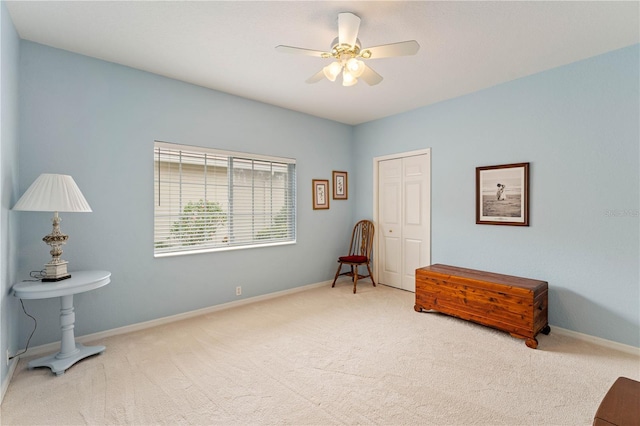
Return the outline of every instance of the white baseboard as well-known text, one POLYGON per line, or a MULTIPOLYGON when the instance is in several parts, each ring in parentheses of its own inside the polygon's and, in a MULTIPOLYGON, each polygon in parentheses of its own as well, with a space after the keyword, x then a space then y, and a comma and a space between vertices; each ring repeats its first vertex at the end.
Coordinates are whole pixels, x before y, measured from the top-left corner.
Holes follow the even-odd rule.
POLYGON ((10 362, 8 371, 4 381, 2 383, 0 391, 0 403, 1 405, 5 395, 17 366, 19 358, 13 358, 10 362))
POLYGON ((568 336, 576 339, 623 352, 640 357, 640 348, 628 345, 581 333, 552 325, 550 325, 552 333, 568 336))
MULTIPOLYGON (((330 280, 267 294, 248 298, 200 309, 170 316, 103 331, 82 336, 76 338, 76 342, 85 343, 109 337, 146 329, 157 326, 194 317, 223 310, 271 299, 288 295, 331 284, 334 280, 330 280)), ((60 341, 29 348, 21 357, 26 357, 44 354, 58 351, 60 348, 60 341)))

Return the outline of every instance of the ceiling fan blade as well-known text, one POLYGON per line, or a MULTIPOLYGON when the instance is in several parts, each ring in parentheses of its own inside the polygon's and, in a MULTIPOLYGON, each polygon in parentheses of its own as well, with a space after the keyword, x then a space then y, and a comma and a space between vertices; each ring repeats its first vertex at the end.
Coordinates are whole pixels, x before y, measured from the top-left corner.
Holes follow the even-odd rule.
POLYGON ((361 19, 357 15, 347 12, 339 13, 338 18, 338 26, 339 42, 341 45, 346 44, 350 46, 355 46, 358 34, 361 19))
POLYGON ((285 53, 303 55, 323 58, 330 57, 331 53, 314 50, 308 49, 289 46, 280 45, 275 48, 278 52, 285 53))
POLYGON ((322 68, 319 72, 310 77, 306 80, 306 83, 311 84, 315 83, 325 78, 324 71, 322 68))
POLYGON ((376 46, 363 49, 360 54, 364 59, 374 59, 392 57, 413 55, 417 53, 420 47, 417 41, 411 40, 412 41, 407 41, 395 43, 376 46), (370 52, 370 57, 369 54, 366 52, 370 52))
POLYGON ((365 63, 364 71, 362 74, 359 78, 363 80, 366 83, 371 86, 379 84, 383 79, 383 77, 381 76, 371 68, 367 65, 365 63))

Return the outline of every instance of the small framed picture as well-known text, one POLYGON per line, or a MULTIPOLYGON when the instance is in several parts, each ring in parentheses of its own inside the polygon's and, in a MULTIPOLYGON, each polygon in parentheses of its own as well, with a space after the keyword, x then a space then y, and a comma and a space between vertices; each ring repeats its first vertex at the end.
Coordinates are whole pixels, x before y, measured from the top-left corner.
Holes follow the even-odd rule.
POLYGON ((340 200, 344 200, 348 199, 348 173, 343 171, 333 171, 333 199, 340 200))
POLYGON ((476 167, 476 224, 508 225, 519 226, 529 226, 529 163, 512 164, 481 167, 476 167))
POLYGON ((329 180, 312 179, 313 195, 313 210, 322 209, 329 209, 329 180))

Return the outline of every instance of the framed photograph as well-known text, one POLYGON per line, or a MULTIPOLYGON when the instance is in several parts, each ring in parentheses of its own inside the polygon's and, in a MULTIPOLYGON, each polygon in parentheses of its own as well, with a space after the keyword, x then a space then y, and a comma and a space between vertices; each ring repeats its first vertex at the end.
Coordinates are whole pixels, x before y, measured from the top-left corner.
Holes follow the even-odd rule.
POLYGON ((476 224, 510 225, 517 226, 529 226, 529 163, 512 164, 482 167, 476 167, 476 224))
POLYGON ((348 199, 348 176, 347 172, 339 171, 333 171, 333 199, 340 200, 344 200, 348 199))
POLYGON ((313 209, 329 209, 329 180, 312 179, 313 195, 313 209))

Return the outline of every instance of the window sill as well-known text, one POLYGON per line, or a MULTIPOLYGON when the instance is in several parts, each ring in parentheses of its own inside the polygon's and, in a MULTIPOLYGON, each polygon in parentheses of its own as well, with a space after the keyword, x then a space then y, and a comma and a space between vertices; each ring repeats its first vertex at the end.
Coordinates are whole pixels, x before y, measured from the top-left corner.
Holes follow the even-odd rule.
POLYGON ((258 244, 239 246, 235 246, 221 247, 211 248, 192 250, 185 250, 173 252, 159 253, 154 253, 154 258, 174 257, 175 256, 192 255, 206 253, 231 251, 249 249, 269 247, 279 246, 290 245, 296 244, 297 240, 293 240, 293 241, 258 244))

